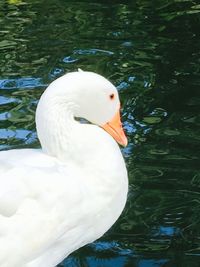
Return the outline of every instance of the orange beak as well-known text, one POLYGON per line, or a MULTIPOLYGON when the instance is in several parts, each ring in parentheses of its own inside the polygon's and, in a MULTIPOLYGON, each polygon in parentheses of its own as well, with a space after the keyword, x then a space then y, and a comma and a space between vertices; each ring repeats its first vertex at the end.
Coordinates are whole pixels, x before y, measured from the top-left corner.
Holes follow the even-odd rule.
POLYGON ((112 120, 107 123, 101 127, 107 132, 121 145, 125 147, 127 146, 128 142, 127 138, 122 127, 122 125, 120 115, 120 109, 115 115, 112 120))

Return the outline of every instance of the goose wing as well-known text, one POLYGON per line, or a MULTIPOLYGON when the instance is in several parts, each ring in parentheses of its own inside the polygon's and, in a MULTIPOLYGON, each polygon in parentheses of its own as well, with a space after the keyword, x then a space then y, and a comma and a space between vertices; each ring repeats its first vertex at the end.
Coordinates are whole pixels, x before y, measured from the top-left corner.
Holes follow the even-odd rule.
POLYGON ((84 207, 84 198, 80 186, 83 184, 78 181, 80 175, 74 174, 72 168, 70 172, 67 167, 60 164, 55 159, 44 154, 38 150, 13 150, 0 153, 0 251, 0 267, 21 266, 39 256, 52 244, 60 237, 68 231, 76 227, 85 215, 84 207))

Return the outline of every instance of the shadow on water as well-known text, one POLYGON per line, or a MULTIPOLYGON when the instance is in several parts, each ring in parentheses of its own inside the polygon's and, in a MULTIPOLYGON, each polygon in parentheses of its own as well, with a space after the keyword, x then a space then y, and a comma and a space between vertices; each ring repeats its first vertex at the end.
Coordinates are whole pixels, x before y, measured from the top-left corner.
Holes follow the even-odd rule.
POLYGON ((34 122, 34 114, 38 99, 44 89, 52 80, 66 72, 79 68, 95 71, 109 78, 117 87, 121 96, 124 126, 129 138, 129 146, 123 150, 129 172, 130 184, 129 196, 126 208, 118 221, 104 237, 72 254, 59 266, 124 267, 162 267, 166 266, 197 267, 200 263, 200 183, 199 160, 200 122, 200 96, 199 92, 200 78, 199 68, 200 64, 200 32, 200 5, 195 1, 113 1, 109 3, 105 1, 91 3, 87 1, 61 1, 51 0, 47 1, 15 0, 3 0, 0 4, 0 18, 1 22, 0 37, 0 59, 1 63, 0 78, 0 150, 21 147, 39 147, 34 122))

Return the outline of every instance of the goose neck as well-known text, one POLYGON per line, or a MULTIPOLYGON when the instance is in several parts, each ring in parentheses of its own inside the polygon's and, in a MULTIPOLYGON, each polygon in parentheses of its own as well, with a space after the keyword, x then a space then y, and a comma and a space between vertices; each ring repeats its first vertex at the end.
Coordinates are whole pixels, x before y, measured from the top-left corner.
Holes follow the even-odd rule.
POLYGON ((71 138, 73 125, 77 123, 74 119, 74 114, 77 108, 77 106, 74 102, 69 99, 68 102, 60 97, 48 97, 44 95, 41 99, 38 105, 36 112, 36 125, 38 137, 40 141, 43 150, 48 154, 55 157, 59 158, 65 151, 63 150, 68 150, 71 143, 71 138))

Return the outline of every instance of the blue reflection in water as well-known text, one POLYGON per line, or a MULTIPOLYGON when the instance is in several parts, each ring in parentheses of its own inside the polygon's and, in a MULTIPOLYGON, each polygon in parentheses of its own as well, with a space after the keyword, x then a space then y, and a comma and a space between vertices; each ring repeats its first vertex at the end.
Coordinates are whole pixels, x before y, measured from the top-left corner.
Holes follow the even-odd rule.
POLYGON ((32 133, 33 132, 28 130, 22 129, 18 129, 14 130, 8 129, 0 129, 0 133, 1 139, 15 138, 20 139, 25 139, 27 136, 28 135, 32 133))
POLYGON ((136 78, 135 76, 130 76, 128 79, 129 82, 134 82, 136 78))
POLYGON ((169 262, 169 260, 167 259, 142 259, 143 260, 139 260, 137 267, 164 267, 167 262, 169 262))
POLYGON ((133 254, 133 251, 130 249, 126 249, 124 248, 122 249, 119 243, 115 241, 97 241, 89 245, 94 251, 99 252, 105 251, 107 252, 109 250, 116 253, 116 251, 118 255, 128 255, 133 254))
POLYGON ((73 63, 79 60, 70 56, 68 56, 64 58, 63 61, 65 63, 73 63))
POLYGON ((15 98, 9 97, 0 96, 0 104, 3 105, 1 104, 6 104, 16 102, 14 103, 19 102, 19 100, 15 98))
POLYGON ((57 78, 63 74, 65 73, 64 69, 58 68, 54 68, 54 70, 53 68, 49 74, 50 79, 53 80, 57 78))
POLYGON ((68 267, 77 267, 81 266, 94 267, 110 267, 114 266, 121 267, 125 266, 125 265, 127 261, 127 257, 133 257, 133 251, 129 249, 121 248, 119 244, 115 241, 97 241, 87 246, 90 250, 90 252, 93 251, 90 255, 96 255, 94 256, 84 255, 84 259, 74 257, 73 255, 67 258, 61 266, 68 267), (104 256, 103 257, 101 256, 104 255, 104 252, 106 256, 109 250, 109 257, 104 256), (113 256, 110 255, 111 252, 113 256))
MULTIPOLYGON (((127 260, 127 258, 123 256, 119 257, 117 257, 112 259, 112 258, 107 260, 103 259, 98 259, 95 257, 85 257, 84 260, 84 266, 91 267, 114 267, 112 266, 119 267, 124 267, 127 260)), ((70 257, 65 260, 63 267, 80 267, 81 265, 77 262, 75 258, 71 257, 70 257)))
POLYGON ((43 82, 41 78, 27 78, 28 77, 24 78, 8 79, 4 79, 0 80, 0 89, 8 89, 25 88, 31 88, 35 89, 37 87, 46 86, 43 82))
POLYGON ((94 49, 82 49, 74 50, 73 54, 80 55, 96 55, 98 54, 103 55, 101 54, 109 55, 113 55, 114 53, 114 52, 106 50, 98 49, 92 48, 94 49))
POLYGON ((180 229, 176 227, 172 226, 159 226, 158 228, 154 229, 153 230, 153 236, 170 236, 179 235, 180 233, 180 229))
POLYGON ((117 87, 118 90, 121 90, 126 89, 131 86, 130 85, 130 84, 124 81, 120 83, 117 87))
POLYGON ((122 267, 126 266, 133 267, 162 267, 167 266, 165 265, 171 261, 168 259, 139 259, 139 260, 135 257, 129 258, 125 256, 118 256, 118 257, 107 259, 98 259, 95 257, 85 257, 84 260, 84 264, 79 263, 76 258, 70 257, 65 260, 62 266, 63 267, 79 267, 83 266, 92 267, 114 267, 112 266, 118 267, 122 267))
POLYGON ((4 113, 0 113, 0 121, 8 120, 7 119, 9 115, 9 112, 2 112, 4 113))
POLYGON ((90 257, 87 261, 88 267, 101 267, 99 266, 112 267, 114 266, 119 267, 124 267, 126 262, 126 257, 117 257, 113 259, 105 260, 103 259, 97 260, 96 257, 90 257))

